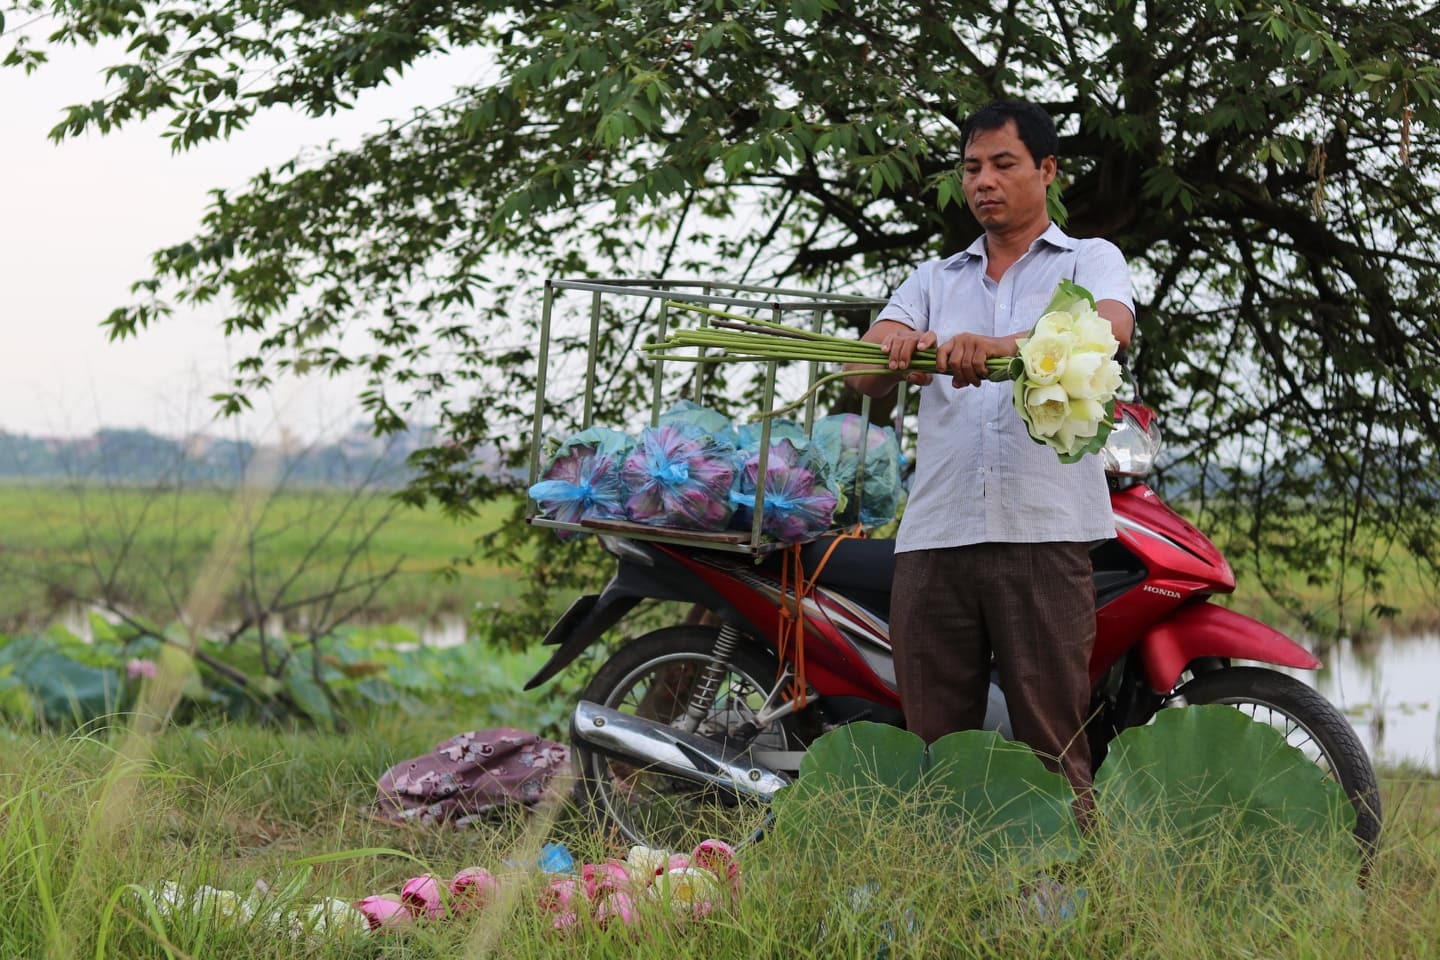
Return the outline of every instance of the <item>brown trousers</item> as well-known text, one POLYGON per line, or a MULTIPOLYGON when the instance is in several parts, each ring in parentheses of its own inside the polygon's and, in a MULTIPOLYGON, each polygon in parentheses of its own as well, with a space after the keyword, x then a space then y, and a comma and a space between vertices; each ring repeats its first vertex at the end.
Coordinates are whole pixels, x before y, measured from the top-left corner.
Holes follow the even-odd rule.
POLYGON ((1095 639, 1094 593, 1088 544, 1063 542, 1035 544, 991 543, 897 554, 891 604, 891 636, 898 682, 907 728, 929 743, 948 733, 983 726, 993 653, 1015 737, 1032 748, 1049 769, 1064 772, 1085 806, 1091 781, 1090 750, 1083 730, 1090 702, 1089 662, 1095 639))

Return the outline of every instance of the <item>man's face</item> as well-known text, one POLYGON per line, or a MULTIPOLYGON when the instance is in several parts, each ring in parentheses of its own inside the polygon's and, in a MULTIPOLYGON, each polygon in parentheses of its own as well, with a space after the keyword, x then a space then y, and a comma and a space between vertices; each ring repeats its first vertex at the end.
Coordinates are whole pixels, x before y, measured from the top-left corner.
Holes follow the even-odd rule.
POLYGON ((1030 227, 1048 220, 1046 203, 1047 189, 1055 175, 1057 162, 1054 156, 1043 158, 1037 167, 1028 149, 1020 138, 1014 121, 1008 121, 1002 128, 976 131, 964 151, 962 181, 964 193, 972 213, 987 232, 1002 232, 1030 227))

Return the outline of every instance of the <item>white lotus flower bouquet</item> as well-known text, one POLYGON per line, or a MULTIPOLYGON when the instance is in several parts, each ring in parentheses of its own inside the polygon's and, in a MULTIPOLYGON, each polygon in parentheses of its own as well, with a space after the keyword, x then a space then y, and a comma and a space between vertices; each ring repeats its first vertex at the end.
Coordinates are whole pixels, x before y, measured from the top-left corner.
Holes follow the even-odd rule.
MULTIPOLYGON (((1034 441, 1053 447, 1062 462, 1070 463, 1101 449, 1113 425, 1115 394, 1122 381, 1122 370, 1115 358, 1119 346, 1109 322, 1097 314, 1093 296, 1081 286, 1062 279, 1042 316, 1026 338, 1019 340, 1016 356, 993 358, 987 364, 991 381, 1014 381, 1014 406, 1034 441)), ((653 359, 708 363, 740 361, 801 360, 859 365, 818 379, 800 400, 762 415, 762 419, 787 414, 826 383, 843 377, 889 372, 889 358, 878 344, 825 334, 682 302, 668 301, 668 306, 709 315, 711 326, 693 330, 676 330, 662 342, 645 344, 642 348, 653 359), (699 355, 675 352, 682 347, 702 347, 699 355)), ((915 351, 909 369, 944 374, 936 367, 936 350, 915 351)))
POLYGON ((1098 315, 1092 294, 1076 284, 1062 279, 1046 310, 1027 337, 1018 340, 1016 357, 989 360, 991 381, 1014 381, 1014 405, 1033 439, 1053 448, 1063 463, 1075 462, 1088 453, 1100 451, 1113 425, 1115 395, 1123 380, 1121 365, 1115 360, 1119 345, 1109 321, 1098 315))

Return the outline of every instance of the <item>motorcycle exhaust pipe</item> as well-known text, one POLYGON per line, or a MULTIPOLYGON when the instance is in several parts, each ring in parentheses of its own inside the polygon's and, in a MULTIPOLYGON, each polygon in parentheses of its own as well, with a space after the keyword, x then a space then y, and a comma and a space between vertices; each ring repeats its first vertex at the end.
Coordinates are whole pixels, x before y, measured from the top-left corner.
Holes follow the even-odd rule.
POLYGON ((737 796, 769 801, 777 791, 791 782, 784 774, 755 763, 743 753, 706 738, 674 729, 663 724, 582 700, 572 714, 572 735, 599 752, 683 779, 716 786, 737 796))

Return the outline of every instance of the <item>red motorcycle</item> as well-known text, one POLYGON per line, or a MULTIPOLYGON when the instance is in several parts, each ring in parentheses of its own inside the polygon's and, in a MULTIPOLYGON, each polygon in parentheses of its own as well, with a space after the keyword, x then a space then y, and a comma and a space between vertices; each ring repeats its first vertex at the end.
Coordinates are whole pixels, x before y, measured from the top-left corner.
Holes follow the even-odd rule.
MULTIPOLYGON (((758 559, 676 537, 669 541, 602 535, 601 542, 618 560, 618 571, 601 593, 577 598, 543 641, 559 647, 525 689, 550 680, 646 599, 690 604, 687 622, 658 628, 625 643, 603 664, 585 690, 572 718, 572 744, 582 788, 596 812, 636 843, 685 850, 699 837, 743 838, 763 816, 763 803, 794 776, 808 743, 825 730, 860 719, 903 725, 888 634, 893 541, 830 537, 758 559)), ((1160 447, 1154 412, 1140 405, 1118 404, 1116 426, 1104 450, 1118 535, 1092 550, 1098 635, 1090 664, 1093 718, 1087 729, 1096 766, 1116 732, 1146 723, 1162 708, 1188 704, 1227 704, 1275 727, 1345 789, 1357 812, 1356 839, 1372 850, 1380 830, 1380 800, 1370 760, 1344 716, 1313 689, 1283 672, 1238 661, 1312 670, 1322 665, 1302 645, 1261 623, 1209 601, 1235 588, 1233 572, 1218 548, 1142 483, 1160 447)), ((992 682, 985 727, 1010 735, 1002 690, 992 682)))

